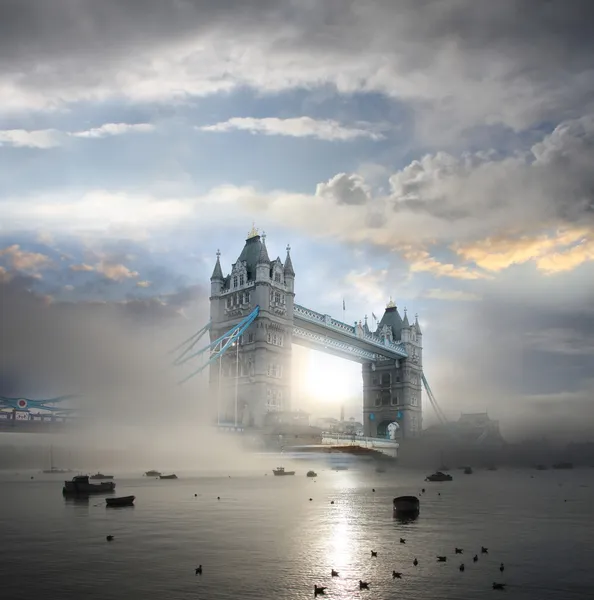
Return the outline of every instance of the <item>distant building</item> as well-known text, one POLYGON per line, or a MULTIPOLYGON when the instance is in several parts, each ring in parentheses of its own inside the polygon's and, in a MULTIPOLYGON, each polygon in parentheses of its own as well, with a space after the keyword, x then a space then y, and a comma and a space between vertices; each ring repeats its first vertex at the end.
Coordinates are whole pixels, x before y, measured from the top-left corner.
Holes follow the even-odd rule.
POLYGON ((496 446, 506 444, 500 432, 499 421, 493 420, 486 413, 462 413, 458 421, 445 424, 434 425, 426 429, 423 433, 423 438, 429 440, 438 440, 455 441, 460 443, 487 446, 496 446))
POLYGON ((364 431, 364 425, 353 418, 346 420, 340 420, 333 418, 318 418, 314 423, 316 427, 321 429, 326 432, 335 433, 343 433, 359 435, 363 435, 364 431))

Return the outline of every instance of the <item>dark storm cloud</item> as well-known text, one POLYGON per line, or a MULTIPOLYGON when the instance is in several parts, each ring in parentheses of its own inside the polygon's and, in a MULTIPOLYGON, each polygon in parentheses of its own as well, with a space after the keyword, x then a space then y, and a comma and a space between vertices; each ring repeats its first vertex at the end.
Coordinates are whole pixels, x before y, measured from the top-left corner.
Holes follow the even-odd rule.
POLYGON ((105 0, 98 2, 91 0, 74 1, 70 0, 1 0, 0 5, 0 62, 7 71, 33 68, 36 62, 48 62, 65 60, 65 66, 78 59, 88 60, 92 56, 98 63, 118 58, 131 58, 125 54, 132 48, 146 48, 183 40, 185 36, 199 35, 206 30, 230 23, 237 27, 266 27, 262 19, 268 13, 273 14, 277 3, 272 0, 222 0, 215 2, 207 0, 105 0))
POLYGON ((92 0, 52 0, 3 0, 0 6, 0 56, 7 65, 33 56, 48 59, 71 56, 73 52, 109 53, 135 46, 151 46, 172 41, 225 25, 237 28, 240 34, 243 28, 266 29, 274 20, 290 24, 307 40, 321 46, 334 47, 339 42, 349 40, 349 47, 363 46, 369 41, 365 35, 353 39, 350 35, 355 28, 368 35, 372 26, 381 26, 374 45, 389 46, 397 41, 386 37, 391 25, 404 21, 409 28, 409 37, 419 42, 455 42, 468 51, 481 51, 492 48, 504 55, 523 55, 530 63, 553 68, 568 68, 590 65, 588 48, 594 48, 594 6, 587 0, 575 0, 571 2, 532 0, 508 0, 485 4, 470 1, 416 0, 373 0, 362 5, 354 0, 322 3, 263 0, 221 0, 217 2, 206 0, 104 0, 99 3, 92 0))
POLYGON ((469 119, 472 124, 500 121, 518 128, 546 118, 567 118, 594 101, 590 58, 594 53, 594 8, 588 0, 563 1, 511 0, 487 3, 435 0, 297 2, 265 0, 211 2, 207 0, 126 0, 82 1, 4 0, 0 6, 0 65, 11 86, 29 95, 46 89, 55 101, 119 94, 145 94, 161 80, 163 94, 225 89, 244 84, 274 90, 333 83, 345 90, 379 91, 417 101, 418 111, 453 112, 450 120, 434 127, 433 135, 454 126, 457 120, 469 119), (182 45, 188 52, 175 58, 175 53, 182 45), (170 66, 179 60, 174 74, 170 66), (165 83, 162 74, 173 78, 165 83))

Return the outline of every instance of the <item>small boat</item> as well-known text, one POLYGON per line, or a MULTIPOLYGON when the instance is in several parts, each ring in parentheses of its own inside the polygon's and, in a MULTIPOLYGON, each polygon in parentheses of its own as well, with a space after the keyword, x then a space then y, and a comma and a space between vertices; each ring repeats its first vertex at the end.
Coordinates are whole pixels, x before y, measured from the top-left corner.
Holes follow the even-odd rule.
POLYGON ((573 464, 570 462, 561 462, 553 464, 553 469, 573 469, 573 464))
POLYGON ((437 472, 433 474, 426 477, 425 481, 432 482, 440 482, 451 481, 454 479, 451 475, 444 473, 440 471, 437 471, 437 472))
POLYGON ((162 479, 170 480, 174 479, 178 479, 178 478, 176 474, 171 474, 169 475, 159 475, 159 478, 162 479))
POLYGON ((135 496, 126 496, 124 497, 118 497, 106 498, 106 505, 109 507, 114 507, 133 506, 135 498, 135 496))
POLYGON ((472 474, 473 472, 472 468, 468 466, 469 467, 465 467, 463 473, 469 475, 467 474, 472 474))
POLYGON ((112 475, 105 475, 99 472, 95 474, 90 476, 91 481, 92 480, 110 480, 114 478, 114 476, 112 475))
POLYGON ((543 470, 548 470, 548 467, 545 465, 539 464, 535 466, 536 470, 545 471, 543 470))
POLYGON ((273 470, 273 474, 276 476, 290 476, 295 475, 295 471, 285 471, 284 467, 276 467, 278 468, 273 470))
POLYGON ((405 516, 418 515, 420 511, 420 500, 415 496, 400 496, 393 499, 393 516, 405 516))
POLYGON ((42 473, 47 474, 63 474, 70 473, 73 471, 70 469, 63 469, 55 467, 53 461, 53 447, 50 446, 50 468, 48 469, 42 470, 42 473))
POLYGON ((89 482, 89 477, 86 475, 75 476, 71 481, 64 481, 63 493, 64 495, 71 494, 80 494, 101 493, 110 492, 114 490, 116 486, 114 482, 103 482, 95 484, 89 482))
POLYGON ((317 473, 315 471, 311 470, 307 472, 306 476, 312 478, 313 478, 317 477, 317 473))
POLYGON ((150 470, 144 473, 144 475, 148 477, 160 477, 161 475, 161 473, 155 470, 150 470))

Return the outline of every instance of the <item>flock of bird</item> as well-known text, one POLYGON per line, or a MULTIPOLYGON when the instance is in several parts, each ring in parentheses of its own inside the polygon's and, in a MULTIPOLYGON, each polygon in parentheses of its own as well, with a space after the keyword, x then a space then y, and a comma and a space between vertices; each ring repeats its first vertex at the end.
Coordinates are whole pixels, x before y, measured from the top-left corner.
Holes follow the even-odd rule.
MULTIPOLYGON (((323 595, 329 587, 314 584, 314 596, 323 595)), ((505 590, 506 584, 503 583, 493 582, 492 587, 495 590, 505 590)), ((359 589, 364 590, 369 589, 370 582, 359 580, 359 589)), ((393 569, 392 574, 392 579, 401 579, 403 574, 393 569)), ((447 556, 437 556, 437 562, 447 562, 447 556)), ((340 577, 339 573, 336 569, 331 569, 331 577, 340 577)), ((378 558, 378 552, 373 550, 370 551, 371 558, 378 558)), ((454 550, 455 554, 463 554, 463 549, 456 547, 454 550)), ((488 554, 488 548, 483 546, 481 549, 481 554, 488 554)), ((499 571, 503 573, 505 569, 504 563, 500 563, 499 571)), ((465 569, 464 562, 459 565, 459 569, 462 573, 465 569)), ((478 553, 473 556, 473 562, 477 562, 479 559, 478 553)), ((412 564, 416 567, 419 563, 418 559, 415 557, 412 564)), ((400 543, 405 545, 406 539, 404 538, 400 538, 400 543)))
MULTIPOLYGON (((314 596, 324 595, 328 587, 314 584, 314 596)), ((504 583, 493 582, 491 587, 495 590, 505 590, 506 584, 504 583)), ((365 590, 369 589, 370 582, 359 580, 359 590, 365 590)), ((393 569, 392 574, 392 579, 402 579, 403 574, 393 569)), ((437 562, 447 562, 447 555, 436 555, 437 562)), ((203 571, 201 563, 195 570, 195 575, 202 575, 203 571)), ((333 578, 341 576, 337 570, 331 568, 331 577, 333 578)), ((455 555, 462 555, 464 551, 462 548, 455 547, 454 550, 455 555)), ((371 558, 378 558, 378 552, 374 550, 370 551, 371 558)), ((488 554, 488 548, 482 545, 480 554, 488 554)), ((459 566, 459 572, 465 572, 465 564, 462 562, 459 566)), ((114 535, 108 535, 105 539, 109 542, 114 540, 114 535)), ((415 567, 419 565, 419 560, 415 557, 412 563, 415 567)), ((499 569, 502 574, 505 569, 504 563, 500 563, 499 569)), ((479 559, 479 554, 473 555, 473 562, 476 563, 479 559)), ((406 538, 399 538, 400 544, 406 544, 406 538)), ((425 488, 423 488, 421 493, 425 493, 425 488)), ((333 499, 329 504, 334 504, 333 499)), ((312 502, 312 497, 308 499, 312 502)), ((375 492, 375 488, 371 491, 375 492)), ((219 496, 216 500, 220 500, 219 496)))

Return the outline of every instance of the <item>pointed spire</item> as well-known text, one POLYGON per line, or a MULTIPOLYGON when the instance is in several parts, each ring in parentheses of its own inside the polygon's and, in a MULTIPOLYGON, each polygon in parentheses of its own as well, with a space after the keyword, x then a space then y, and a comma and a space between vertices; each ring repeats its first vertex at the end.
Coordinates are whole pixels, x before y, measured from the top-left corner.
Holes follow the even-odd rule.
POLYGON ((220 262, 220 257, 221 255, 220 250, 217 250, 216 256, 217 256, 216 262, 211 277, 211 281, 218 280, 224 280, 224 278, 220 262))
POLYGON ((293 268, 292 261, 290 255, 290 249, 291 251, 290 245, 287 245, 287 254, 286 259, 284 265, 284 275, 287 276, 295 276, 295 273, 293 268))
POLYGON ((252 227, 252 228, 248 233, 247 240, 260 236, 259 235, 257 228, 255 226, 255 222, 253 222, 252 227))
POLYGON ((422 334, 419 322, 418 321, 418 314, 415 314, 415 326, 417 333, 417 334, 422 335, 422 334))
POLYGON ((392 296, 391 295, 388 304, 387 302, 386 308, 396 308, 396 304, 394 302, 392 298, 392 296))
POLYGON ((269 265, 270 261, 265 241, 265 234, 263 234, 261 241, 261 246, 257 264, 264 264, 269 265))
POLYGON ((410 325, 407 314, 407 308, 405 306, 404 310, 404 314, 403 325, 405 327, 410 327, 410 325))

